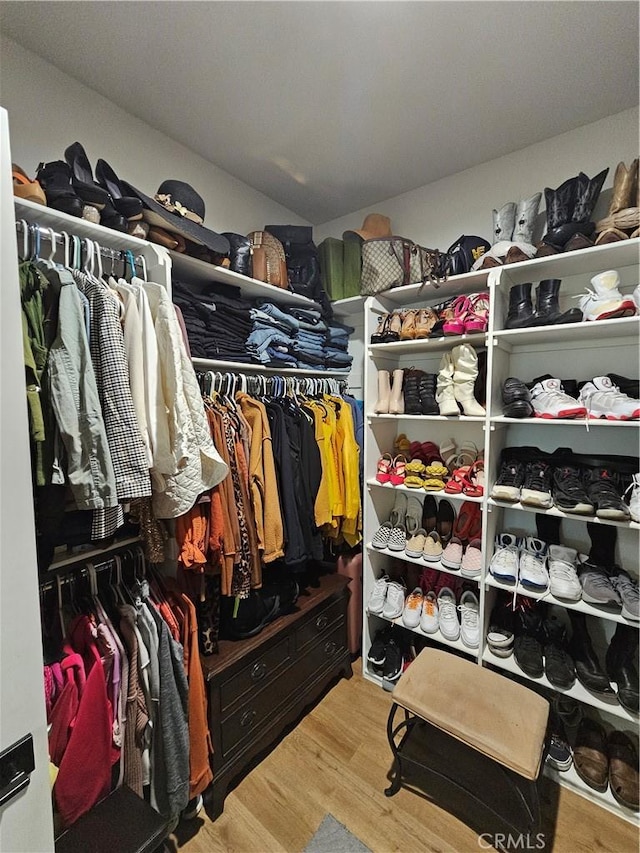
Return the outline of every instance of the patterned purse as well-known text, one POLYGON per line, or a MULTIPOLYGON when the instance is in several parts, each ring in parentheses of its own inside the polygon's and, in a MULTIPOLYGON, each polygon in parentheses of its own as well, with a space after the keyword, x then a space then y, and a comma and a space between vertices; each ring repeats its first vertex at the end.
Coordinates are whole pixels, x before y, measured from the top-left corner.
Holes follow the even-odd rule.
POLYGON ((362 245, 362 269, 360 293, 364 296, 376 295, 389 289, 413 283, 423 283, 432 282, 435 286, 439 286, 439 279, 436 272, 439 266, 439 252, 422 247, 403 237, 365 239, 362 245))

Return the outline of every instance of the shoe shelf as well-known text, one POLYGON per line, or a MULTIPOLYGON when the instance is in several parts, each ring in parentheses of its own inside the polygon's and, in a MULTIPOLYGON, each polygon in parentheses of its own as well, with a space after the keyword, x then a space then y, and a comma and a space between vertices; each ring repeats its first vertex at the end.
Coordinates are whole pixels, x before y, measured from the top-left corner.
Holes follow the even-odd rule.
POLYGON ((479 652, 478 648, 472 648, 464 644, 461 638, 457 640, 450 640, 445 638, 439 630, 433 633, 427 633, 423 631, 418 627, 414 628, 407 627, 404 623, 401 616, 394 619, 387 619, 383 616, 379 614, 369 614, 372 616, 376 616, 384 621, 397 626, 405 630, 424 638, 429 639, 439 644, 463 653, 473 658, 477 659, 479 652))
POLYGON ((640 248, 640 238, 633 238, 613 243, 590 247, 584 249, 533 259, 504 266, 498 269, 502 278, 510 285, 539 281, 552 278, 562 278, 589 274, 593 275, 608 269, 619 269, 623 267, 630 267, 638 264, 640 248))
POLYGON ((454 276, 438 285, 417 283, 395 288, 380 294, 378 298, 382 299, 389 304, 391 310, 394 306, 405 307, 418 302, 422 303, 427 302, 435 304, 455 296, 486 290, 490 270, 485 269, 454 276))
POLYGON ((450 499, 454 501, 479 503, 482 504, 485 498, 481 497, 472 497, 457 493, 448 493, 443 490, 436 491, 410 488, 406 486, 395 486, 389 483, 381 483, 374 479, 369 479, 366 486, 382 489, 400 491, 420 497, 427 495, 432 495, 437 498, 443 498, 450 499))
POLYGON ((617 801, 611 792, 610 786, 605 792, 599 792, 592 788, 580 778, 573 765, 566 771, 559 771, 545 762, 543 770, 545 776, 558 784, 563 785, 587 799, 627 821, 637 826, 640 821, 640 817, 638 813, 624 806, 617 801))
POLYGON ((535 684, 544 687, 553 692, 569 696, 583 703, 637 726, 639 716, 627 711, 618 701, 614 694, 609 701, 589 691, 577 680, 571 688, 564 690, 553 686, 548 680, 544 674, 539 678, 533 678, 527 675, 516 662, 514 654, 506 658, 501 658, 493 654, 487 645, 482 654, 482 661, 495 667, 509 672, 535 684))
POLYGON ((385 343, 368 344, 368 351, 372 357, 381 356, 388 357, 422 353, 432 353, 445 352, 462 343, 468 343, 474 346, 482 347, 486 346, 487 338, 484 333, 466 335, 444 336, 436 338, 425 338, 385 343))
POLYGON ((218 283, 235 286, 240 289, 241 296, 246 299, 268 301, 283 305, 302 307, 317 307, 315 303, 306 297, 278 287, 253 279, 224 267, 217 266, 187 255, 170 250, 169 254, 172 262, 172 270, 176 278, 185 283, 203 285, 213 283, 218 283))
POLYGON ((457 417, 450 417, 438 415, 421 415, 399 414, 369 414, 366 416, 369 421, 388 420, 399 420, 408 419, 412 421, 435 421, 453 423, 461 422, 470 423, 474 422, 484 424, 487 418, 483 417, 460 415, 457 417))
POLYGON ((334 301, 331 303, 334 313, 338 317, 345 317, 361 315, 366 297, 362 296, 354 296, 334 301))
POLYGON ((492 337, 494 344, 510 349, 536 344, 543 344, 547 346, 560 343, 567 346, 582 341, 606 343, 613 339, 632 337, 637 338, 640 333, 640 316, 622 318, 546 326, 533 328, 493 330, 492 337))
POLYGON ((519 419, 500 416, 493 416, 489 418, 490 424, 517 425, 578 426, 590 431, 591 427, 607 427, 640 428, 640 420, 617 421, 597 418, 563 419, 533 418, 523 418, 519 419))
POLYGON ((500 507, 504 509, 513 509, 530 513, 543 514, 569 520, 587 522, 617 527, 625 529, 640 530, 640 523, 632 521, 624 521, 612 519, 605 519, 594 516, 566 513, 554 507, 546 508, 524 505, 519 502, 513 503, 502 501, 489 497, 487 502, 489 506, 493 506, 500 507))
POLYGON ((404 551, 395 551, 385 548, 384 549, 376 548, 369 542, 366 546, 367 550, 401 560, 409 565, 413 565, 421 570, 426 569, 432 569, 436 571, 445 573, 456 577, 460 577, 464 580, 478 584, 481 579, 480 575, 472 578, 461 574, 460 569, 453 569, 443 566, 440 561, 435 562, 427 561, 420 557, 416 558, 409 557, 404 551))
POLYGON ((195 357, 191 360, 196 369, 219 371, 274 375, 312 376, 322 378, 334 378, 345 377, 349 376, 349 370, 318 370, 281 367, 274 368, 255 363, 250 363, 229 361, 195 357))
POLYGON ((520 584, 514 585, 499 580, 488 572, 484 580, 487 586, 513 593, 514 591, 519 595, 538 600, 542 600, 549 604, 554 604, 566 609, 582 612, 588 615, 631 626, 639 629, 640 625, 638 621, 626 618, 619 611, 597 607, 582 600, 573 601, 557 598, 548 590, 541 592, 535 592, 526 588, 520 584))

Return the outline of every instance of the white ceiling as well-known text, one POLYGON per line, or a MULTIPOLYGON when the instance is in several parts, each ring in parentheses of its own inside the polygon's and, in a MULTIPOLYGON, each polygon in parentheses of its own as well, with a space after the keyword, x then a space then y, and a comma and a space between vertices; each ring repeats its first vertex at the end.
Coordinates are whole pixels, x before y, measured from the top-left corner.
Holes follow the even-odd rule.
POLYGON ((6 35, 233 175, 317 225, 638 104, 638 6, 637 2, 284 2, 1 2, 0 25, 6 35))

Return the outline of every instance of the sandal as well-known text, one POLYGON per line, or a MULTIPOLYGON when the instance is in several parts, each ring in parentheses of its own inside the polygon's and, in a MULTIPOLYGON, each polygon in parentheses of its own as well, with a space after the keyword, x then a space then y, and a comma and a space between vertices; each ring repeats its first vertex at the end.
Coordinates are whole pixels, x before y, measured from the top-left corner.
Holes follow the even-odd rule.
POLYGON ((458 453, 458 467, 468 467, 474 464, 478 457, 478 450, 475 444, 470 441, 465 441, 460 446, 458 453))
POLYGON ((438 445, 433 442, 430 441, 422 443, 422 455, 426 465, 437 463, 442 463, 441 453, 438 445))
POLYGON ((411 474, 406 476, 404 484, 407 488, 418 489, 422 489, 424 485, 424 479, 419 475, 415 474, 411 474))
POLYGON ((415 335, 416 339, 425 339, 429 337, 438 319, 436 314, 432 308, 423 308, 418 310, 416 318, 415 329, 416 333, 415 335))
POLYGON ((423 484, 423 488, 427 491, 443 491, 445 486, 445 482, 441 478, 435 477, 431 477, 424 480, 423 484))
POLYGON ((447 467, 439 462, 433 462, 425 467, 425 475, 436 478, 441 479, 449 474, 447 467))
POLYGON ((470 467, 463 478, 464 481, 462 490, 465 495, 469 497, 481 497, 484 493, 484 486, 485 482, 484 473, 484 463, 481 461, 476 461, 470 467))
POLYGON ((464 327, 465 333, 469 334, 486 332, 488 326, 489 296, 489 292, 483 292, 470 297, 468 303, 468 311, 464 319, 464 327))
POLYGON ((439 449, 440 455, 444 463, 451 472, 457 467, 458 454, 457 456, 457 448, 454 439, 451 438, 441 444, 439 449))
POLYGON ((446 483, 444 489, 447 494, 461 494, 463 491, 465 483, 465 478, 469 469, 465 467, 466 468, 458 468, 453 471, 450 478, 446 483))
POLYGON ((464 296, 458 296, 451 307, 452 313, 451 318, 446 320, 443 326, 443 332, 445 336, 462 335, 465 333, 465 320, 470 308, 470 302, 468 297, 464 296))
POLYGON ((400 340, 400 332, 402 325, 402 318, 398 312, 392 312, 389 316, 388 324, 383 332, 383 343, 395 342, 400 340))
POLYGON ((385 333, 388 329, 390 321, 390 313, 385 314, 378 315, 378 325, 376 331, 370 335, 370 343, 373 344, 381 343, 385 342, 385 333))
POLYGON ((412 443, 410 443, 405 433, 401 433, 395 438, 394 443, 394 448, 397 453, 402 454, 409 454, 411 450, 412 443))
POLYGON ((377 465, 376 480, 381 483, 388 483, 390 479, 391 468, 393 464, 393 460, 390 454, 386 453, 379 458, 377 465))
POLYGON ((393 460, 390 472, 390 481, 393 486, 403 485, 405 481, 405 468, 407 464, 406 456, 400 454, 393 459, 393 460))

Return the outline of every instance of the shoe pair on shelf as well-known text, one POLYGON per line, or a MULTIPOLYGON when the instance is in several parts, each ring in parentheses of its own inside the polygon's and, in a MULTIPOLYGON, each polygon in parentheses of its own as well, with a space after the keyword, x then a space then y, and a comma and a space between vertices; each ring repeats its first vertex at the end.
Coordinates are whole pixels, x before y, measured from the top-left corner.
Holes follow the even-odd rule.
POLYGON ((575 380, 561 380, 547 375, 534 380, 528 385, 516 377, 509 377, 502 386, 503 412, 505 417, 521 418, 534 417, 549 419, 601 418, 616 421, 634 420, 640 418, 640 399, 628 396, 616 383, 616 379, 621 381, 626 388, 637 391, 637 382, 610 373, 578 384, 575 380))
POLYGON ((640 784, 638 769, 638 754, 632 739, 624 732, 617 730, 607 733, 602 725, 589 717, 584 716, 580 725, 573 749, 574 763, 577 774, 589 787, 601 793, 610 788, 612 794, 619 803, 629 809, 636 811, 640 808, 639 788, 640 784))
POLYGON ((428 338, 438 320, 436 313, 430 308, 422 308, 397 311, 379 315, 377 330, 371 335, 370 344, 385 343, 428 338))
POLYGON ((393 626, 386 626, 377 631, 368 653, 367 660, 372 669, 380 673, 385 681, 396 682, 400 677, 404 669, 405 659, 404 645, 399 637, 398 632, 393 630, 393 626))
MULTIPOLYGON (((388 521, 382 523, 372 538, 372 546, 380 550, 387 549, 394 552, 404 552, 412 558, 422 558, 430 562, 439 561, 442 551, 453 535, 456 516, 452 506, 447 500, 442 500, 438 503, 429 495, 422 504, 416 496, 398 492, 388 521)), ((462 516, 462 523, 466 526, 460 530, 466 535, 473 533, 478 537, 481 529, 481 518, 476 514, 480 512, 480 507, 474 503, 474 512, 472 518, 466 511, 462 516)))
POLYGON ((519 583, 524 589, 535 592, 545 592, 549 587, 549 572, 547 568, 547 544, 535 537, 518 537, 510 533, 502 533, 495 536, 495 549, 489 565, 489 572, 500 582, 515 585, 519 583))
POLYGON ((476 594, 468 589, 461 594, 459 605, 456 601, 455 593, 450 587, 441 586, 437 594, 431 590, 424 594, 421 588, 417 587, 407 596, 402 616, 403 623, 414 630, 419 627, 425 634, 434 634, 439 631, 444 639, 454 642, 460 639, 466 647, 475 649, 479 648, 479 602, 476 594))

